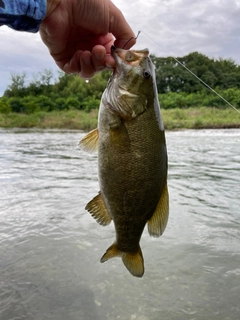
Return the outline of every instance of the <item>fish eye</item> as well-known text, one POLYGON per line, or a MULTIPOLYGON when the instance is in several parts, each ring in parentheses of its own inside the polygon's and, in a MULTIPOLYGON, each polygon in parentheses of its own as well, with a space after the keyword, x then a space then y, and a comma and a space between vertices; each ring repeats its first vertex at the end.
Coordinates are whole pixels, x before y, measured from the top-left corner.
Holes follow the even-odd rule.
POLYGON ((146 70, 143 71, 143 77, 147 79, 151 77, 151 75, 150 71, 146 69, 146 70))

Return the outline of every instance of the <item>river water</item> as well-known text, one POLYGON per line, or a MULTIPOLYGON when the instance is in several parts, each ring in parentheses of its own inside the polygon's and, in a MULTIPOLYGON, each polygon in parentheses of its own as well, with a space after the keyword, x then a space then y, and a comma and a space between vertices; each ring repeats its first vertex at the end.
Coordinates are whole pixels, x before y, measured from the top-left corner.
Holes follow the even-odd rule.
POLYGON ((76 131, 0 129, 0 320, 7 320, 82 320, 103 320, 107 319, 140 320, 240 320, 240 130, 211 130, 166 132, 169 160, 170 219, 164 235, 158 239, 152 239, 145 230, 141 242, 145 263, 145 275, 141 279, 131 276, 119 259, 114 259, 102 264, 98 261, 114 239, 114 230, 112 225, 105 227, 99 226, 84 208, 87 202, 98 193, 97 168, 97 157, 83 152, 77 148, 77 143, 83 134, 76 131))

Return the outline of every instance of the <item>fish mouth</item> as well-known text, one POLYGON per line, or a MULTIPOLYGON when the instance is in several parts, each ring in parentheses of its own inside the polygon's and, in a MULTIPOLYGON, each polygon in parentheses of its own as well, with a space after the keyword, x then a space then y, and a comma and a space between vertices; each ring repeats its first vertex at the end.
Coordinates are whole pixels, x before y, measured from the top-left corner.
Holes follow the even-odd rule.
POLYGON ((114 55, 115 51, 117 48, 117 46, 116 48, 113 44, 111 47, 111 54, 114 55))
POLYGON ((142 50, 127 50, 119 48, 112 46, 111 49, 111 54, 115 60, 116 64, 116 66, 114 72, 115 74, 115 71, 120 72, 123 70, 125 65, 132 67, 137 67, 142 66, 142 65, 149 55, 149 51, 147 48, 142 50))
POLYGON ((113 45, 112 47, 111 45, 111 54, 115 60, 116 62, 116 66, 114 71, 115 71, 120 67, 121 63, 120 59, 121 59, 117 53, 116 51, 122 50, 118 48, 113 45))
POLYGON ((115 52, 117 48, 117 46, 116 48, 113 44, 111 47, 111 54, 114 58, 116 61, 116 52, 115 52))
POLYGON ((113 45, 111 47, 111 54, 115 57, 117 53, 116 54, 116 50, 118 52, 125 52, 129 51, 132 52, 132 53, 137 55, 140 59, 149 55, 149 50, 147 48, 140 50, 127 50, 120 48, 118 48, 113 45))
POLYGON ((111 52, 113 52, 117 49, 116 48, 113 44, 111 47, 111 52))

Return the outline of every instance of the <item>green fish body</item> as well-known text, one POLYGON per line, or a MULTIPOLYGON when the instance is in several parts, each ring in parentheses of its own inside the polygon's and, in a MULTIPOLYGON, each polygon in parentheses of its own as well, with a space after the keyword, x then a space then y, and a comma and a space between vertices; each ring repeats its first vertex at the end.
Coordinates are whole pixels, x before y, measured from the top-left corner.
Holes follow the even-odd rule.
POLYGON ((144 262, 139 242, 146 223, 148 224, 148 231, 151 236, 158 237, 163 233, 167 223, 169 208, 167 181, 167 153, 164 129, 158 101, 154 68, 149 56, 148 50, 125 50, 113 47, 112 54, 116 61, 116 67, 106 89, 103 94, 99 111, 98 128, 92 131, 80 141, 80 146, 87 151, 98 150, 98 158, 100 193, 87 204, 86 208, 100 224, 107 225, 113 220, 116 232, 116 239, 101 259, 102 263, 113 257, 120 256, 123 262, 132 275, 140 277, 144 274, 144 262))

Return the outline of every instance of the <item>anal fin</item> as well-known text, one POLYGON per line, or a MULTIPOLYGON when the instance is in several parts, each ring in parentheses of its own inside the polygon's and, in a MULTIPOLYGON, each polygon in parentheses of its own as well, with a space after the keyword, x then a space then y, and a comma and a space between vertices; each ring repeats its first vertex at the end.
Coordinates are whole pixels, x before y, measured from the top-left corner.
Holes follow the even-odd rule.
POLYGON ((79 145, 79 146, 83 151, 91 153, 97 151, 98 147, 98 141, 99 137, 98 133, 98 129, 97 128, 91 131, 85 136, 80 140, 79 145))
POLYGON ((100 192, 99 194, 92 199, 86 206, 85 208, 96 220, 100 225, 104 226, 109 225, 112 219, 109 214, 106 207, 102 197, 100 192))
POLYGON ((163 233, 166 227, 168 221, 169 211, 169 199, 168 192, 167 181, 166 181, 163 188, 161 196, 154 213, 150 220, 148 220, 148 231, 151 236, 156 237, 160 237, 163 233))

